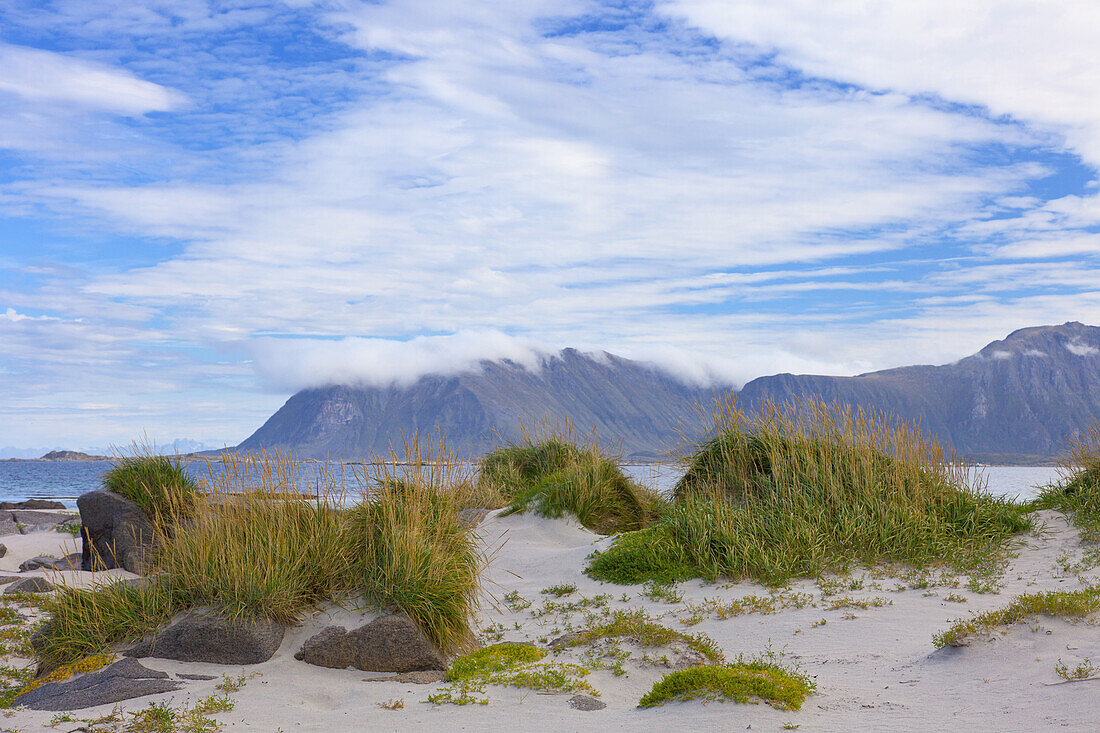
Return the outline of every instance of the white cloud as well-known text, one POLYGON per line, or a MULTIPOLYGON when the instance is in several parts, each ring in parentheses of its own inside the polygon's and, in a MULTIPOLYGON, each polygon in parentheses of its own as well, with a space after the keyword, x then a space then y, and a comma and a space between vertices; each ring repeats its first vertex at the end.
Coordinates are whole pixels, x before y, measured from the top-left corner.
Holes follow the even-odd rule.
POLYGON ((1075 355, 1084 357, 1100 355, 1100 349, 1093 346, 1076 341, 1070 341, 1065 343, 1065 348, 1075 355))
POLYGON ((0 43, 0 91, 12 93, 32 102, 68 105, 129 115, 140 115, 149 112, 170 110, 184 103, 185 97, 177 91, 137 78, 128 71, 46 50, 0 43))

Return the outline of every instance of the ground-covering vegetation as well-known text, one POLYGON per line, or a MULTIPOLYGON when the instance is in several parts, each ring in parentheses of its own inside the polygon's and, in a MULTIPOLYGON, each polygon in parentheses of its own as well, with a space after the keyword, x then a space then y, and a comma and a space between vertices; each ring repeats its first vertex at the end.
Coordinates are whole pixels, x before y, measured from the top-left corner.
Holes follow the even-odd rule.
POLYGON ((1100 586, 1092 586, 1078 590, 1041 592, 1017 596, 1004 608, 975 615, 968 619, 957 621, 946 630, 935 635, 932 640, 937 647, 966 645, 970 636, 994 631, 1020 622, 1030 617, 1038 615, 1071 619, 1085 618, 1100 611, 1100 586))
POLYGON ((1082 538, 1091 542, 1100 542, 1100 422, 1094 421, 1078 434, 1069 438, 1065 448, 1060 456, 1061 480, 1046 487, 1027 508, 1031 509, 1056 509, 1066 514, 1082 531, 1082 538))
POLYGON ((595 436, 579 439, 568 425, 559 429, 548 429, 536 434, 526 430, 517 442, 510 443, 488 454, 481 462, 480 484, 497 492, 508 502, 507 513, 533 512, 542 516, 557 518, 567 513, 573 515, 586 527, 604 535, 645 528, 659 515, 663 502, 656 493, 635 483, 624 474, 615 459, 604 452, 595 436))
POLYGON ((743 703, 763 701, 776 708, 786 710, 798 710, 807 696, 813 693, 816 688, 812 680, 800 672, 782 666, 766 654, 747 660, 740 658, 732 664, 707 665, 671 672, 658 681, 648 693, 641 698, 638 707, 647 708, 665 704, 669 702, 699 699, 707 701, 732 701, 743 703))
POLYGON ((918 568, 942 562, 961 572, 987 569, 1004 548, 1007 539, 1031 526, 1029 521, 1013 503, 968 489, 965 468, 916 429, 889 417, 811 401, 766 406, 758 416, 750 417, 726 400, 716 404, 708 439, 685 447, 681 458, 687 470, 675 490, 675 500, 653 526, 623 535, 607 550, 592 557, 587 572, 596 579, 619 583, 726 577, 781 584, 791 578, 844 570, 854 563, 899 562, 918 568))
POLYGON ((325 601, 366 602, 408 614, 442 650, 463 651, 472 639, 471 624, 477 604, 481 556, 468 527, 459 520, 459 503, 449 494, 448 473, 417 459, 372 463, 370 473, 355 474, 348 480, 362 500, 350 509, 342 508, 349 485, 333 476, 322 476, 320 482, 328 490, 314 490, 310 499, 297 483, 301 473, 287 469, 279 456, 256 455, 226 458, 227 465, 210 474, 208 491, 186 511, 187 532, 172 531, 185 517, 162 509, 155 514, 158 545, 151 581, 143 585, 111 584, 88 590, 62 589, 46 604, 50 617, 35 644, 40 671, 47 671, 150 633, 178 612, 201 606, 235 618, 262 617, 288 623, 325 601))
POLYGON ((528 644, 502 642, 478 650, 454 660, 447 672, 447 685, 428 697, 429 702, 437 704, 487 704, 488 699, 483 697, 487 684, 525 688, 544 693, 556 693, 585 692, 598 696, 597 691, 582 678, 590 672, 587 668, 572 664, 544 663, 547 651, 528 644))

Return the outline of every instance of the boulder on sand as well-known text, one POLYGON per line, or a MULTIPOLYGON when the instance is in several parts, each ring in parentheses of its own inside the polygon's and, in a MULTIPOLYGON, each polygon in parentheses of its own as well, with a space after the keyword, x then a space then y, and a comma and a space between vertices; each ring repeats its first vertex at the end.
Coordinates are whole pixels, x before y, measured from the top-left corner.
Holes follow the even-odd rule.
POLYGON ((121 568, 131 572, 144 575, 150 571, 155 547, 155 533, 151 520, 136 503, 112 491, 101 489, 81 495, 77 500, 81 521, 82 552, 81 569, 87 571, 121 568))
POLYGON ((42 593, 54 590, 54 585, 44 578, 37 576, 32 576, 21 579, 8 585, 4 590, 4 594, 29 593, 42 593))
POLYGON ((29 559, 20 564, 19 568, 19 572, 25 572, 42 569, 49 570, 77 570, 81 569, 82 556, 80 553, 75 553, 68 556, 60 558, 49 556, 37 556, 29 559))
POLYGON ((341 626, 330 626, 307 640, 294 658, 314 665, 341 669, 351 665, 360 670, 397 673, 446 669, 446 657, 423 633, 414 621, 405 614, 389 614, 348 632, 341 626))
POLYGON ((17 697, 14 704, 36 710, 51 711, 68 711, 119 702, 137 697, 174 691, 184 687, 182 683, 168 679, 168 673, 148 669, 133 659, 123 659, 100 670, 84 674, 70 680, 46 683, 17 697))
POLYGON ((221 664, 256 664, 269 660, 281 645, 285 632, 285 625, 266 619, 234 619, 218 614, 198 611, 188 613, 176 618, 165 628, 145 638, 124 654, 130 657, 154 657, 189 662, 203 662, 221 664))

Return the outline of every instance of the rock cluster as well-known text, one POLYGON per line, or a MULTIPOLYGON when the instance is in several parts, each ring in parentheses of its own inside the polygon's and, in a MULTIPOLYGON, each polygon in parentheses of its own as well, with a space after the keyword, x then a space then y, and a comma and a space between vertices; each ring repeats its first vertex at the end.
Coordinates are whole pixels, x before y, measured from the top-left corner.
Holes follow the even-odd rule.
POLYGON ((63 711, 80 709, 117 702, 143 696, 179 690, 184 684, 170 679, 167 673, 148 669, 133 659, 123 659, 97 671, 84 674, 70 680, 47 683, 21 695, 16 700, 14 704, 36 710, 53 711, 63 711))
POLYGON ((203 662, 221 664, 255 664, 267 661, 275 654, 283 639, 286 627, 268 619, 233 619, 218 614, 193 611, 179 617, 163 629, 139 642, 124 654, 129 657, 154 657, 189 662, 203 662))

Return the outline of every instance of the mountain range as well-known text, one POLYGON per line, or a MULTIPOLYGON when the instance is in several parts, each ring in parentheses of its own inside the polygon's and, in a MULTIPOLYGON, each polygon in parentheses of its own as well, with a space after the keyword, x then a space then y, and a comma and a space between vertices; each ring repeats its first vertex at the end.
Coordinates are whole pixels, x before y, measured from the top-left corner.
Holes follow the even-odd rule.
MULTIPOLYGON (((659 367, 605 353, 589 354, 569 349, 543 356, 537 369, 509 361, 485 361, 467 373, 449 376, 427 375, 408 386, 335 385, 299 391, 237 448, 291 450, 301 457, 360 459, 372 454, 387 455, 407 434, 446 434, 449 447, 461 456, 474 459, 501 442, 519 438, 523 424, 570 422, 579 433, 596 432, 603 443, 634 460, 660 459, 673 448, 682 434, 695 435, 706 423, 698 410, 734 390, 733 385, 691 386, 659 367)), ((1100 328, 1074 323, 1021 329, 952 364, 910 366, 851 376, 781 374, 753 379, 738 391, 738 404, 752 411, 767 402, 815 396, 827 402, 890 412, 905 420, 918 421, 925 432, 961 454, 981 459, 1005 460, 1056 455, 1067 436, 1100 418, 1100 328)))

